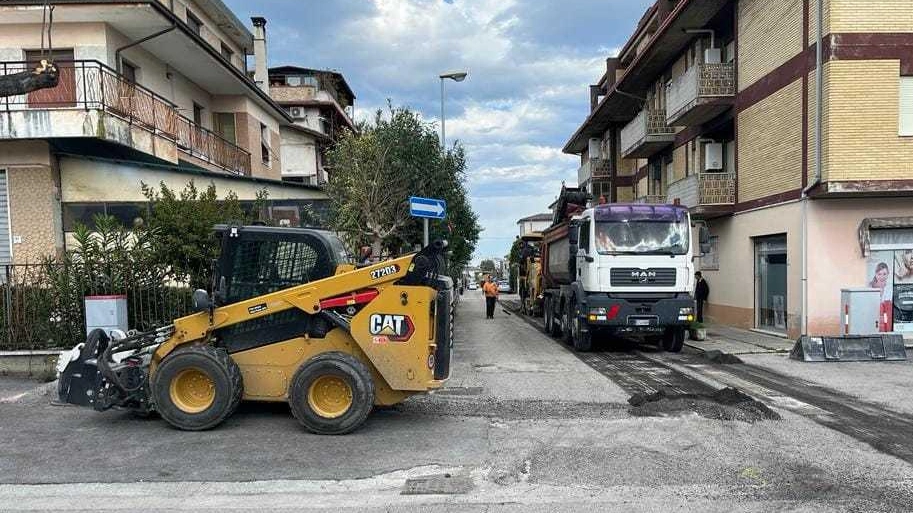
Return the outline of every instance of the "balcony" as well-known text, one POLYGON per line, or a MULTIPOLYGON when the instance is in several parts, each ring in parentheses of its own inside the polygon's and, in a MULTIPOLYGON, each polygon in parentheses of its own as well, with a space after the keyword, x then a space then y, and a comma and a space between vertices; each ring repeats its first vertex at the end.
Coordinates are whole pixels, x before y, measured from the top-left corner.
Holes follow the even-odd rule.
POLYGON ((689 176, 668 185, 667 190, 667 203, 679 204, 687 207, 697 214, 703 214, 708 216, 728 214, 735 202, 735 173, 723 172, 708 172, 689 176))
POLYGON ((665 204, 667 200, 665 195, 649 194, 638 197, 635 199, 635 203, 646 204, 665 204))
MULTIPOLYGON (((57 62, 61 74, 57 87, 0 99, 0 110, 6 114, 0 118, 0 139, 22 139, 76 137, 94 137, 121 144, 176 164, 178 151, 232 174, 250 175, 251 160, 248 152, 178 114, 176 106, 168 100, 145 88, 128 80, 114 70, 97 61, 57 62)), ((26 62, 0 62, 0 74, 16 73, 31 68, 26 62)))
POLYGON ((668 90, 666 123, 675 126, 694 126, 708 121, 721 114, 731 106, 735 91, 735 66, 731 63, 707 63, 694 66, 672 83, 668 90))
POLYGON ((593 179, 607 179, 611 177, 610 170, 610 161, 606 159, 589 159, 580 166, 577 173, 578 177, 578 186, 583 186, 588 183, 593 179))
POLYGON ((665 110, 650 110, 644 109, 639 112, 635 118, 622 129, 620 139, 622 157, 627 158, 646 158, 674 143, 674 128, 666 124, 665 110))

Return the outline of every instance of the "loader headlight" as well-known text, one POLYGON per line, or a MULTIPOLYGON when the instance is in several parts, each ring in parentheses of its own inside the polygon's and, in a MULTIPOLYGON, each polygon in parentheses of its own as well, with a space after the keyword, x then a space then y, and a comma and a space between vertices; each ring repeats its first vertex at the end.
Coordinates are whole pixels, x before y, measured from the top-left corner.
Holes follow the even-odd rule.
POLYGON ((591 308, 589 312, 590 315, 606 315, 606 310, 607 309, 599 307, 601 308, 591 308))
POLYGON ((682 316, 693 315, 694 311, 695 310, 691 307, 681 307, 678 314, 682 316))

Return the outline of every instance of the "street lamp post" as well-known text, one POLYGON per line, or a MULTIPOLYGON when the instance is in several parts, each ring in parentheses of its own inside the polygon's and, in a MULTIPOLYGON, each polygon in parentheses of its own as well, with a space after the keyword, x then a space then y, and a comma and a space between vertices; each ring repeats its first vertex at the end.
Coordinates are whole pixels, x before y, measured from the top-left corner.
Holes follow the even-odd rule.
MULTIPOLYGON (((445 87, 444 82, 447 78, 456 82, 462 82, 468 76, 468 72, 464 71, 453 71, 445 73, 439 75, 440 82, 441 102, 441 150, 446 152, 445 131, 445 87)), ((427 218, 423 218, 423 247, 429 246, 429 222, 427 218)))
POLYGON ((445 87, 444 82, 446 78, 458 82, 462 82, 468 76, 468 72, 464 71, 453 71, 455 72, 450 72, 439 75, 440 80, 441 98, 441 145, 442 149, 446 149, 445 134, 445 87))

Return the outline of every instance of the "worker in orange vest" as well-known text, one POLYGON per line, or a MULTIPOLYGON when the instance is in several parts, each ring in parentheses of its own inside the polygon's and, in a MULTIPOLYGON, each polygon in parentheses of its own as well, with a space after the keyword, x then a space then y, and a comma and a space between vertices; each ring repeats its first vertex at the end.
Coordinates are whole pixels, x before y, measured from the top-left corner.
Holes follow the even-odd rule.
POLYGON ((482 288, 486 303, 486 319, 493 319, 496 301, 499 293, 497 283, 493 282, 493 277, 489 274, 487 277, 487 281, 484 283, 482 288))

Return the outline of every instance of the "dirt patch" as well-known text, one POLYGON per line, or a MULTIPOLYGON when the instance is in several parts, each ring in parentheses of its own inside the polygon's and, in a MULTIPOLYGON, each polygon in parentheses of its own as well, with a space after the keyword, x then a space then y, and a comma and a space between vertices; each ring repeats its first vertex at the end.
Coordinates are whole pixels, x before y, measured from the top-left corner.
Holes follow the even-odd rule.
POLYGON ((723 364, 740 364, 744 362, 736 356, 717 350, 710 350, 703 353, 704 358, 714 363, 723 364))
POLYGON ((780 420, 780 416, 764 404, 734 388, 728 387, 709 394, 680 394, 661 390, 652 394, 636 394, 627 400, 631 406, 630 413, 635 416, 673 416, 688 413, 695 413, 703 417, 711 419, 738 421, 751 423, 761 420, 780 420))

